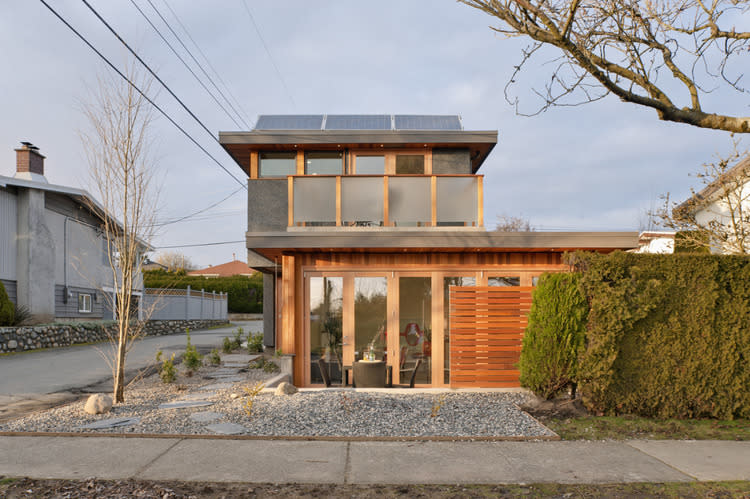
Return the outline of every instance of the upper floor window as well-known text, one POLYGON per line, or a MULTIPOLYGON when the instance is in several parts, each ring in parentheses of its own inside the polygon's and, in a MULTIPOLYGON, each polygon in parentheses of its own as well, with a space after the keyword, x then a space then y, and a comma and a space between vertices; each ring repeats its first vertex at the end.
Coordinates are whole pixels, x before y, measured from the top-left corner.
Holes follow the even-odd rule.
POLYGON ((425 174, 425 160, 424 155, 418 154, 397 154, 395 158, 395 174, 425 174))
POLYGON ((341 175, 343 171, 343 153, 334 151, 332 152, 309 152, 305 153, 305 175, 341 175))
POLYGON ((386 173, 385 160, 385 156, 381 155, 356 155, 355 174, 368 175, 382 175, 386 173))
POLYGON ((283 177, 296 174, 296 152, 261 152, 259 156, 259 168, 258 175, 261 178, 276 177, 283 177))

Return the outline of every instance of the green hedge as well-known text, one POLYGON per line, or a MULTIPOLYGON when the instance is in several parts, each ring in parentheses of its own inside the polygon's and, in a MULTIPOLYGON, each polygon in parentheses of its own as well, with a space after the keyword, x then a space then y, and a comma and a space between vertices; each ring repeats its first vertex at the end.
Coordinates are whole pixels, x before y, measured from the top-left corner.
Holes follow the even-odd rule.
POLYGON ((9 326, 14 324, 15 314, 15 310, 13 302, 11 302, 8 295, 2 282, 0 282, 0 326, 9 326))
POLYGON ((578 380, 584 402, 591 411, 605 414, 628 413, 664 418, 713 417, 727 419, 750 416, 750 257, 705 255, 644 255, 616 252, 609 255, 577 253, 568 257, 569 262, 581 273, 580 288, 590 303, 585 344, 579 358, 578 380))
POLYGON ((261 273, 256 272, 251 276, 237 276, 210 278, 205 278, 201 276, 188 276, 181 272, 169 272, 162 270, 144 271, 144 285, 148 288, 165 288, 186 289, 188 285, 194 290, 203 289, 207 291, 223 292, 228 294, 228 312, 233 313, 261 313, 263 309, 263 278, 261 273))
POLYGON ((570 387, 574 395, 578 353, 583 344, 588 308, 586 300, 579 289, 580 275, 573 273, 543 274, 534 290, 528 325, 523 338, 523 344, 519 364, 521 384, 547 399, 551 398, 570 387))

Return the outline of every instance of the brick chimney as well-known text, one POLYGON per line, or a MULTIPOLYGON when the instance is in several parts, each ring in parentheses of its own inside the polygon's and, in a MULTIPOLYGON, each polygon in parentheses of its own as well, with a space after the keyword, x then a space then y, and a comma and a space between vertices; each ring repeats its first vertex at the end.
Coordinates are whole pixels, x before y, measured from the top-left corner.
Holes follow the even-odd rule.
POLYGON ((22 146, 16 150, 17 168, 15 177, 30 180, 47 182, 44 176, 44 161, 45 157, 39 153, 39 148, 28 142, 21 142, 22 146))

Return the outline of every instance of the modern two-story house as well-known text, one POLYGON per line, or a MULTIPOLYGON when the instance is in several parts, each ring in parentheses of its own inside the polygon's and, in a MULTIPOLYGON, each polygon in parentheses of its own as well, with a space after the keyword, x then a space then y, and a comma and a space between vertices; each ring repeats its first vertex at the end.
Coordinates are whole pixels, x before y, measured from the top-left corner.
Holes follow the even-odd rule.
MULTIPOLYGON (((489 363, 494 377, 470 382, 458 372, 461 359, 455 344, 466 339, 459 327, 451 327, 451 303, 460 304, 461 298, 450 294, 455 289, 497 287, 531 290, 540 274, 565 270, 560 257, 567 250, 583 249, 606 252, 637 247, 637 233, 600 233, 498 232, 485 229, 483 208, 485 196, 501 196, 499 192, 485 192, 480 168, 497 143, 497 131, 465 131, 459 116, 369 115, 261 115, 253 131, 220 132, 220 142, 248 176, 248 265, 265 273, 264 285, 265 343, 294 356, 293 382, 300 387, 322 384, 321 365, 326 365, 334 382, 341 381, 345 367, 368 355, 383 360, 391 367, 394 384, 404 383, 411 366, 415 366, 416 385, 437 387, 456 386, 517 386, 517 372, 510 361, 497 370, 489 363)), ((491 349, 520 351, 520 336, 511 348, 490 339, 491 349)))
MULTIPOLYGON (((106 212, 88 192, 72 187, 50 184, 45 177, 44 157, 35 146, 25 141, 16 151, 16 174, 12 177, 0 176, 0 279, 13 302, 28 309, 35 321, 112 319, 113 279, 107 242, 102 230, 102 214, 106 212)), ((142 280, 139 275, 137 287, 142 289, 142 280)))

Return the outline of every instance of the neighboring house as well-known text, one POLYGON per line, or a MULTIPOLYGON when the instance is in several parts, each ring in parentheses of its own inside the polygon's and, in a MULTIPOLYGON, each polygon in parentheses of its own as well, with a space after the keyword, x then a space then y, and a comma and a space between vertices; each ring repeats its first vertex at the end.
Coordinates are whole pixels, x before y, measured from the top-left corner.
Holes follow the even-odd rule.
POLYGON ((634 252, 639 253, 662 254, 670 254, 674 253, 675 239, 675 232, 671 231, 644 231, 639 234, 638 247, 634 252))
MULTIPOLYGON (((14 303, 28 308, 35 322, 45 322, 57 319, 109 319, 113 317, 110 302, 102 293, 112 293, 113 277, 109 262, 106 240, 102 233, 101 218, 89 208, 91 202, 103 212, 95 199, 85 190, 50 184, 44 176, 44 157, 34 145, 24 142, 22 148, 16 149, 17 161, 15 177, 0 176, 0 278, 14 303)), ((138 279, 137 287, 142 289, 142 280, 138 279)))
POLYGON ((222 264, 214 266, 209 266, 208 268, 186 272, 188 276, 202 276, 207 278, 226 277, 238 275, 251 277, 255 271, 244 262, 235 260, 222 264))
MULTIPOLYGON (((220 142, 248 176, 248 264, 264 273, 264 343, 293 356, 293 382, 300 387, 321 384, 324 366, 337 381, 343 376, 340 370, 373 352, 391 367, 394 383, 407 383, 412 372, 418 385, 438 387, 471 385, 455 370, 461 359, 450 359, 453 337, 449 312, 452 286, 507 286, 525 290, 528 304, 531 289, 540 273, 566 270, 561 258, 564 251, 584 249, 606 252, 637 247, 636 232, 494 232, 484 228, 483 176, 477 173, 497 142, 497 131, 465 131, 458 116, 370 115, 260 116, 253 131, 220 133, 220 142)), ((494 381, 473 382, 475 386, 518 386, 515 363, 492 365, 474 365, 475 370, 499 373, 494 381)), ((493 349, 520 352, 520 333, 511 346, 495 345, 493 349)))
POLYGON ((673 209, 673 216, 688 219, 690 226, 701 227, 706 234, 705 239, 710 240, 711 253, 750 253, 750 156, 749 154, 700 191, 673 209))
POLYGON ((155 261, 153 261, 147 258, 142 265, 142 271, 163 270, 168 270, 168 266, 167 266, 155 261))

